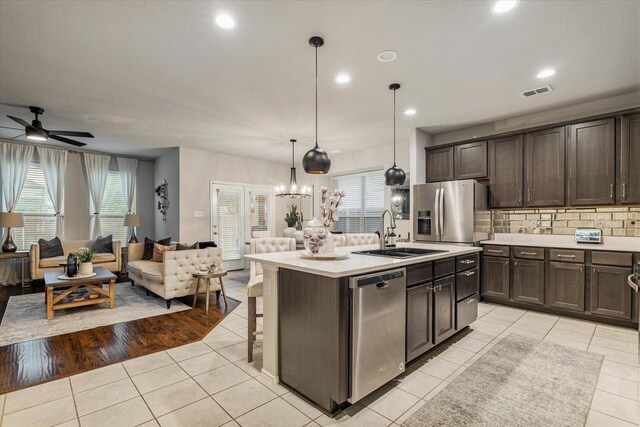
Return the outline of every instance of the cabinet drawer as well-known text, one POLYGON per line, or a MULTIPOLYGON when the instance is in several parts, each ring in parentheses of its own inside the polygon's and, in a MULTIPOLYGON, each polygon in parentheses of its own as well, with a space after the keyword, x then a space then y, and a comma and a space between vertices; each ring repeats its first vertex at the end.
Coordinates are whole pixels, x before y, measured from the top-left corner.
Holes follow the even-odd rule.
POLYGON ((626 267, 632 267, 632 253, 618 252, 592 251, 592 264, 607 265, 619 266, 626 267))
POLYGON ((415 265, 407 266, 406 269, 407 276, 406 283, 407 287, 419 284, 432 279, 433 277, 433 262, 428 262, 415 265))
POLYGON ((519 247, 514 247, 514 257, 524 259, 544 260, 544 248, 519 247))
POLYGON ((460 330, 467 326, 471 323, 477 319, 478 313, 478 298, 477 294, 474 294, 461 301, 457 302, 456 309, 456 329, 460 330))
POLYGON ((498 257, 509 257, 509 246, 486 245, 483 248, 483 254, 498 257))
POLYGON ((462 271, 477 267, 478 263, 478 254, 473 254, 465 256, 456 258, 456 271, 462 271))
POLYGON ((456 300, 458 301, 469 296, 478 292, 478 279, 479 281, 478 272, 478 268, 473 269, 462 272, 457 273, 456 280, 456 300))
POLYGON ((580 250, 553 249, 552 249, 550 249, 550 261, 573 262, 584 263, 585 255, 584 251, 580 250))
POLYGON ((455 258, 449 258, 447 259, 434 261, 434 268, 433 266, 434 273, 434 277, 437 278, 441 277, 455 274, 455 264, 456 266, 455 258))

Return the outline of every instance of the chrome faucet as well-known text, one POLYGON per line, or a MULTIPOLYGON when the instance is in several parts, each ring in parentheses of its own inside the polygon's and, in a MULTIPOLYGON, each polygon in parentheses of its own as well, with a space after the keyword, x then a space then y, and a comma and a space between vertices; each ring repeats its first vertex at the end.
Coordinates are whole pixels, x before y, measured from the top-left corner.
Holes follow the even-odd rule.
POLYGON ((396 227, 395 220, 392 213, 387 209, 385 209, 382 214, 381 217, 381 228, 380 245, 380 249, 385 249, 385 213, 389 213, 390 221, 391 219, 390 227, 394 228, 396 227))

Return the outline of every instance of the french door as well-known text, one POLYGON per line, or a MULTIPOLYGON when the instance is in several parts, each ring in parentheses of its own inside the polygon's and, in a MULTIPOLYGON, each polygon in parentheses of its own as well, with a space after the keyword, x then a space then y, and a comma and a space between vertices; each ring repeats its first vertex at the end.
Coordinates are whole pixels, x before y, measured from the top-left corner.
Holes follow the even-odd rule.
POLYGON ((223 268, 227 270, 235 270, 244 268, 244 263, 243 259, 245 246, 244 235, 245 213, 244 206, 244 186, 240 185, 222 184, 214 184, 212 186, 212 225, 211 238, 221 248, 223 257, 223 268))

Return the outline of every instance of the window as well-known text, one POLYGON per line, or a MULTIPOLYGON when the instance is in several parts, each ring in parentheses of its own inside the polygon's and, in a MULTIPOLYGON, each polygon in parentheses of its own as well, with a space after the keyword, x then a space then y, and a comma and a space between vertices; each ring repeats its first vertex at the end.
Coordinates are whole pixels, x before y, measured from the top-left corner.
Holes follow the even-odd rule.
MULTIPOLYGON (((101 233, 103 237, 112 234, 114 240, 119 240, 124 244, 127 240, 128 227, 123 226, 124 216, 127 212, 127 209, 122 188, 121 177, 119 171, 110 171, 108 173, 106 185, 100 212, 101 226, 101 233)), ((94 222, 93 212, 95 212, 92 199, 90 204, 91 210, 90 230, 93 230, 94 222)), ((136 195, 134 191, 132 212, 136 212, 136 195)))
POLYGON ((255 191, 250 191, 249 207, 250 223, 250 227, 251 237, 254 231, 269 231, 269 210, 270 194, 266 193, 262 193, 255 191))
POLYGON ((345 190, 346 196, 342 199, 343 203, 338 209, 338 213, 339 219, 337 225, 337 230, 346 233, 372 233, 379 231, 380 223, 380 216, 384 209, 384 183, 382 171, 374 171, 365 173, 341 176, 335 177, 333 181, 334 189, 345 190))
POLYGON ((14 211, 23 213, 25 226, 22 228, 16 228, 12 229, 14 241, 19 249, 28 249, 31 242, 37 242, 39 238, 50 239, 55 236, 55 212, 50 199, 42 169, 39 163, 31 163, 27 175, 26 181, 17 204, 14 211))

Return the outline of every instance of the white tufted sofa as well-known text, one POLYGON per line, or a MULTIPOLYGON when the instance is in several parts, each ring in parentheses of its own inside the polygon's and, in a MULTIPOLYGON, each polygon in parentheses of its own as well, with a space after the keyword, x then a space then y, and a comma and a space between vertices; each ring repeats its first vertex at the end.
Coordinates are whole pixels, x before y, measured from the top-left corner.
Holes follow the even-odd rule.
POLYGON ((142 260, 144 249, 144 243, 129 243, 128 248, 128 261, 127 268, 132 284, 137 284, 162 297, 167 301, 168 309, 172 298, 195 294, 196 283, 191 274, 200 264, 211 265, 217 260, 221 261, 222 254, 220 248, 211 248, 164 252, 164 263, 156 262, 149 260, 142 260))
POLYGON ((379 244, 379 236, 375 233, 354 233, 352 234, 346 234, 347 244, 349 246, 369 245, 374 244, 379 244))
POLYGON ((334 248, 337 247, 342 247, 347 246, 347 238, 348 234, 332 234, 334 241, 334 248))

